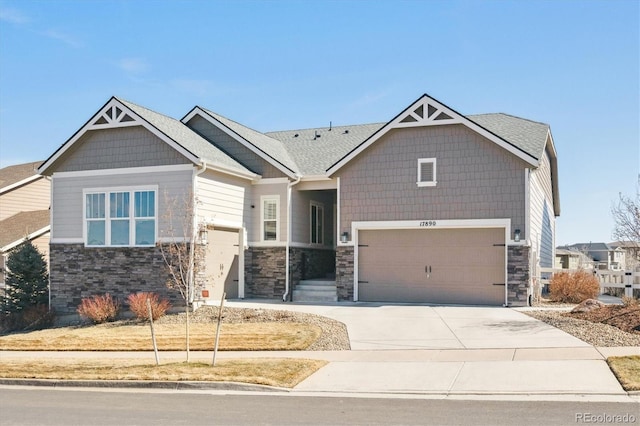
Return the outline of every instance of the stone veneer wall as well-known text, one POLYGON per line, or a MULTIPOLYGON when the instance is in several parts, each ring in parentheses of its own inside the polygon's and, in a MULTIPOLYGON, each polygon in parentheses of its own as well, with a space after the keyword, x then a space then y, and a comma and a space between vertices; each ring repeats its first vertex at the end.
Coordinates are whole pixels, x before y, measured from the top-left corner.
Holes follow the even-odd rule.
POLYGON ((83 298, 109 293, 123 304, 129 294, 142 291, 154 292, 167 299, 175 306, 180 306, 184 303, 178 291, 171 290, 166 287, 168 276, 165 272, 165 265, 160 251, 157 247, 87 248, 82 244, 50 244, 50 271, 51 305, 59 314, 74 313, 83 298))
POLYGON ((507 278, 508 290, 508 300, 509 306, 529 306, 530 272, 530 247, 526 246, 509 246, 507 256, 508 261, 507 266, 508 280, 507 278))
POLYGON ((353 283, 354 277, 354 246, 338 246, 336 252, 336 282, 338 297, 338 301, 353 301, 354 297, 354 287, 353 283))
POLYGON ((281 298, 285 290, 285 275, 286 253, 285 247, 252 247, 245 251, 245 297, 250 298, 265 298, 276 299, 281 298))

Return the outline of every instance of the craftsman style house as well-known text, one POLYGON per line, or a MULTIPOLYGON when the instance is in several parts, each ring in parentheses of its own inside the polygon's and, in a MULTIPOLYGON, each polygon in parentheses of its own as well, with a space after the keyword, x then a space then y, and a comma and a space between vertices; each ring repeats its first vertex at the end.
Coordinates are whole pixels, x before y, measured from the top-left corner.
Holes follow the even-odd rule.
POLYGON ((530 273, 536 266, 554 266, 555 218, 560 213, 556 153, 549 125, 504 114, 464 115, 425 94, 386 123, 261 133, 199 106, 178 121, 114 96, 42 165, 38 172, 52 179, 51 291, 53 307, 60 311, 74 311, 82 297, 108 292, 122 298, 134 291, 166 292, 166 279, 158 246, 174 238, 186 238, 205 250, 202 270, 196 278, 195 302, 210 303, 220 299, 224 291, 228 298, 312 299, 502 305, 527 305, 533 292, 530 273), (186 212, 168 213, 174 200, 188 197, 195 205, 194 221, 188 235, 169 235, 186 212))

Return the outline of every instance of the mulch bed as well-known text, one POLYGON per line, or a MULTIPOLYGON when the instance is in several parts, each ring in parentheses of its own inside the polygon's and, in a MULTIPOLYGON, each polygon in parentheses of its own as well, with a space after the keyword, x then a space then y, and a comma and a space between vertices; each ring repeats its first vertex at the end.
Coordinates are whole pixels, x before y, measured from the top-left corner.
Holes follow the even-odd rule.
POLYGON ((568 312, 563 315, 574 318, 586 320, 591 322, 607 324, 618 328, 626 332, 636 334, 640 334, 640 304, 626 306, 620 305, 608 305, 588 312, 580 313, 574 313, 568 312))

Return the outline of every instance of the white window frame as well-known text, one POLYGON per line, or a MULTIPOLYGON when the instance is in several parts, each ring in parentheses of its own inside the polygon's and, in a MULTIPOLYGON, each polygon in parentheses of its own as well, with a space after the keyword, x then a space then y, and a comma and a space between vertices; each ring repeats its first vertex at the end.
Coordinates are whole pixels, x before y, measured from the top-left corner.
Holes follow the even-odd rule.
POLYGON ((419 158, 417 166, 417 187, 432 187, 437 185, 437 169, 436 158, 419 158), (422 176, 422 164, 427 163, 433 163, 433 180, 429 181, 423 181, 422 176))
POLYGON ((119 187, 91 188, 83 189, 82 211, 83 229, 83 241, 86 247, 94 248, 113 247, 154 247, 158 239, 158 186, 137 186, 135 187, 119 187), (111 245, 111 222, 118 219, 110 217, 110 193, 129 193, 129 215, 127 219, 129 222, 129 243, 120 245, 111 245), (86 204, 87 196, 92 194, 104 194, 105 202, 105 217, 99 220, 104 220, 105 224, 105 243, 100 245, 92 244, 88 244, 88 222, 96 219, 86 218, 86 204), (154 192, 154 210, 155 216, 147 216, 135 217, 135 192, 154 192), (136 220, 154 220, 154 241, 149 244, 136 244, 136 220))
POLYGON ((323 245, 324 243, 325 220, 324 219, 324 204, 314 201, 310 201, 310 219, 309 226, 310 232, 309 237, 310 244, 317 245, 323 245), (313 212, 314 206, 316 209, 316 241, 313 240, 313 212), (319 233, 318 218, 319 216, 322 224, 319 233), (317 214, 320 212, 320 215, 317 214))
MULTIPOLYGON (((275 242, 280 241, 280 195, 266 195, 260 197, 260 240, 263 242, 275 242), (265 212, 265 202, 275 202, 276 207, 275 230, 275 239, 265 239, 265 222, 266 220, 264 216, 265 212)), ((274 219, 269 219, 269 221, 274 221, 274 219)))

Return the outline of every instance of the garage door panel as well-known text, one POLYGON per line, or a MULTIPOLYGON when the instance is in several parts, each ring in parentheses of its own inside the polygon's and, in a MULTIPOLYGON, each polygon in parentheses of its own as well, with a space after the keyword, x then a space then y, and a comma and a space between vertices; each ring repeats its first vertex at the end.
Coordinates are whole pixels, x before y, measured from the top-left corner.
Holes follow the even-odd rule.
POLYGON ((498 305, 504 302, 504 286, 494 284, 503 284, 505 279, 504 240, 504 229, 490 229, 375 230, 359 232, 358 267, 359 279, 358 290, 359 300, 370 301, 448 303, 485 304, 498 305))

